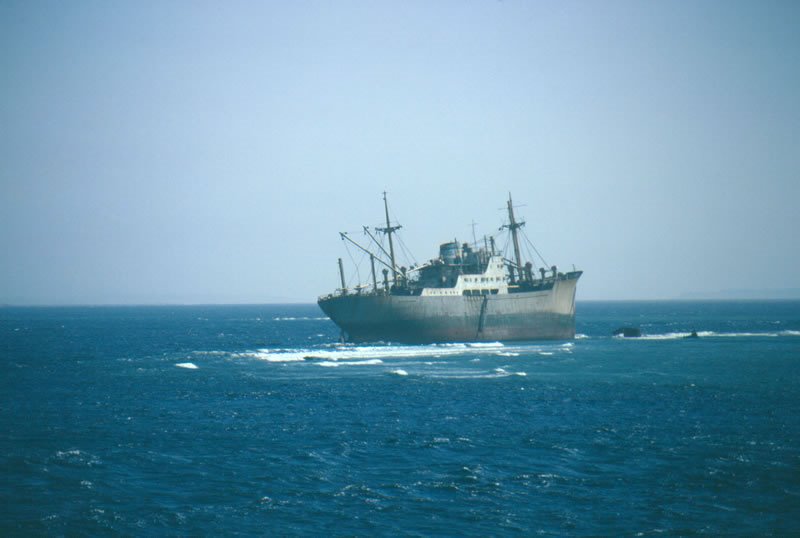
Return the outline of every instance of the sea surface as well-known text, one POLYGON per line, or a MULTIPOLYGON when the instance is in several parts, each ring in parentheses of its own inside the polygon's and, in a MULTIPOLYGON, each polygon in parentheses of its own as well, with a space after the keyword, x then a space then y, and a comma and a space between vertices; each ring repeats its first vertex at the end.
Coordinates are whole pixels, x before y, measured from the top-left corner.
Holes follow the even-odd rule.
POLYGON ((397 536, 585 536, 800 535, 800 301, 770 302, 579 302, 575 341, 406 346, 389 343, 340 345, 338 328, 314 305, 0 308, 0 535, 132 535, 397 536), (645 335, 635 340, 610 336, 620 326, 639 326, 645 335))

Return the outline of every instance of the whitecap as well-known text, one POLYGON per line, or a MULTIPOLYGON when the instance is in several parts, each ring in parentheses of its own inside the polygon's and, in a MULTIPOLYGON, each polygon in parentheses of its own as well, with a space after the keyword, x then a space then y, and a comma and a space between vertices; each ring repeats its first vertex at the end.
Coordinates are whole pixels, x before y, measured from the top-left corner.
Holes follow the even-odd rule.
POLYGON ((300 350, 301 351, 283 350, 270 350, 262 349, 255 352, 248 352, 233 354, 233 357, 241 357, 254 358, 271 362, 292 362, 305 360, 308 352, 300 350))
POLYGON ((287 316, 285 317, 274 317, 272 321, 317 321, 328 320, 328 317, 293 317, 287 316))
POLYGON ((367 359, 369 360, 345 361, 324 361, 317 363, 319 366, 326 367, 353 366, 376 365, 383 364, 383 361, 379 359, 367 359))
POLYGON ((690 337, 692 333, 686 332, 672 332, 674 333, 654 334, 642 335, 638 337, 629 338, 631 337, 626 338, 621 336, 618 337, 628 340, 669 340, 682 339, 690 337))
POLYGON ((479 342, 477 343, 471 343, 467 344, 468 347, 475 348, 492 348, 505 347, 501 342, 497 342, 485 343, 479 342))
POLYGON ((406 370, 402 369, 395 369, 397 370, 392 370, 388 373, 400 376, 408 376, 408 372, 406 370))
MULTIPOLYGON (((254 352, 248 352, 235 355, 241 357, 251 357, 272 362, 290 362, 311 359, 334 361, 375 358, 379 359, 396 358, 410 358, 450 356, 480 353, 486 347, 480 346, 473 349, 464 344, 437 344, 424 346, 390 346, 368 345, 361 346, 343 345, 338 345, 333 348, 313 349, 260 349, 254 352)), ((494 348, 499 346, 491 343, 488 347, 494 348)))
MULTIPOLYGON (((793 331, 782 331, 781 333, 769 332, 726 332, 704 331, 697 331, 696 333, 688 332, 675 332, 656 334, 648 334, 633 338, 623 338, 626 340, 650 340, 654 341, 665 340, 674 340, 685 339, 691 337, 695 334, 699 337, 734 338, 749 338, 766 337, 773 338, 793 331)), ((800 335, 800 331, 795 331, 796 335, 800 335)))
POLYGON ((198 369, 198 366, 193 363, 189 362, 185 362, 187 363, 178 363, 174 366, 187 369, 198 369))
MULTIPOLYGON (((490 353, 500 356, 514 357, 539 351, 541 346, 521 345, 507 346, 499 342, 487 343, 453 343, 422 345, 385 345, 375 344, 371 345, 337 344, 330 343, 300 348, 277 349, 273 348, 231 354, 232 357, 244 357, 279 363, 313 360, 333 362, 351 360, 382 359, 446 358, 459 356, 472 357, 470 360, 477 362, 481 356, 490 353)), ((567 343, 554 348, 568 353, 573 344, 567 343)))

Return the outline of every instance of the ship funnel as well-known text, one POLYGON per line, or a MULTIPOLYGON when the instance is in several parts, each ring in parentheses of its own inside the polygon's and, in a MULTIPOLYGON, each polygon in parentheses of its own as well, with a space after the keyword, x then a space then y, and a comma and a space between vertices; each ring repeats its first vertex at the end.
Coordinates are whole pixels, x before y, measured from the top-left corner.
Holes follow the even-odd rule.
POLYGON ((452 265, 456 264, 456 260, 459 258, 460 251, 458 242, 448 242, 440 245, 440 256, 443 260, 445 264, 452 265))

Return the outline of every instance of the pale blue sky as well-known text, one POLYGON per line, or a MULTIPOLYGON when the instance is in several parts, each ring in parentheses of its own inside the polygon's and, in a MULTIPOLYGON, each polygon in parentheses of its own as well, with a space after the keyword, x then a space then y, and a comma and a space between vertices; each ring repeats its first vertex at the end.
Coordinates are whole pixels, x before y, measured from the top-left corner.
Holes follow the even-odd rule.
POLYGON ((577 299, 675 298, 687 293, 725 290, 800 288, 800 2, 712 1, 630 2, 178 2, 5 2, 0 11, 0 304, 309 302, 338 286, 336 257, 350 261, 337 232, 381 223, 381 191, 389 191, 391 209, 404 226, 404 241, 420 262, 436 255, 438 244, 451 238, 470 239, 473 219, 479 234, 494 233, 502 222, 504 201, 511 190, 527 223, 527 235, 551 263, 584 269, 577 299))

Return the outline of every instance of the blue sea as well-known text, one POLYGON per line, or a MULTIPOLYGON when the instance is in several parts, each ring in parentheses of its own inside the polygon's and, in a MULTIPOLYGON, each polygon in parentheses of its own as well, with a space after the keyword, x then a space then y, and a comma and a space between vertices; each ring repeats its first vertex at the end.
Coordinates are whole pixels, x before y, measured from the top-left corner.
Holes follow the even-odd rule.
POLYGON ((312 305, 1 308, 0 316, 0 535, 133 535, 396 536, 583 536, 800 535, 800 301, 752 302, 579 302, 575 341, 406 346, 390 343, 342 346, 336 326, 312 305), (645 336, 633 340, 610 336, 620 326, 639 326, 645 336))

